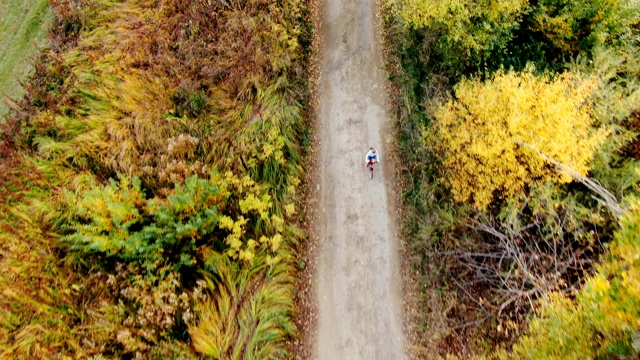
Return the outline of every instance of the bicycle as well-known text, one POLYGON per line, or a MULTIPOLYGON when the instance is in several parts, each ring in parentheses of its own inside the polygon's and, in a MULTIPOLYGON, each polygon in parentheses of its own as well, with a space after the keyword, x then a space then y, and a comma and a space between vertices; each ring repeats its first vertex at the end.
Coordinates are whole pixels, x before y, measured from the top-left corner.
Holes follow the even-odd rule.
POLYGON ((373 177, 373 166, 375 163, 374 159, 370 159, 367 164, 366 166, 368 170, 368 174, 370 179, 374 178, 373 177))
POLYGON ((371 179, 373 178, 373 165, 378 162, 378 155, 376 150, 374 147, 370 147, 369 151, 366 156, 365 161, 365 168, 369 169, 368 170, 370 180, 371 179))

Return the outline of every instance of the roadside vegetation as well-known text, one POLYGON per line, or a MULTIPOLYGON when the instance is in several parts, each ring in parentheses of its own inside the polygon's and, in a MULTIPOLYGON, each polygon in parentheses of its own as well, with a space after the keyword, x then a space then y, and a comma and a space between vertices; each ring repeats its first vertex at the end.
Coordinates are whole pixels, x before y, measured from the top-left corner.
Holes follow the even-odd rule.
POLYGON ((306 138, 307 64, 311 30, 305 2, 176 0, 154 1, 84 1, 50 0, 55 20, 49 35, 50 46, 35 60, 35 71, 25 82, 25 93, 0 127, 0 288, 0 358, 183 359, 210 358, 237 359, 291 358, 289 342, 297 336, 294 313, 297 244, 306 237, 299 225, 301 164, 306 138))
POLYGON ((402 147, 405 209, 404 232, 414 268, 422 284, 419 304, 422 317, 422 343, 414 348, 415 356, 440 356, 537 359, 636 358, 640 352, 640 241, 639 214, 640 154, 640 6, 637 1, 618 0, 596 1, 465 1, 388 0, 383 4, 389 72, 402 147))
POLYGON ((9 109, 6 100, 15 99, 24 94, 19 81, 25 78, 33 68, 33 58, 37 55, 38 51, 46 45, 47 31, 53 18, 48 0, 7 0, 0 3, 0 12, 2 16, 0 20, 0 95, 10 98, 0 102, 0 117, 5 116, 9 109))

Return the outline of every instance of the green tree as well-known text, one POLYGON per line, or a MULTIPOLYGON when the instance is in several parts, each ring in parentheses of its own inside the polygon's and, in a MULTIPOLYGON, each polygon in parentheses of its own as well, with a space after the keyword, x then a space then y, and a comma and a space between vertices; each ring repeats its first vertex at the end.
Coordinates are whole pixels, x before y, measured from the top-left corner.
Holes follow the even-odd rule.
POLYGON ((631 34, 633 27, 638 21, 638 7, 637 2, 622 0, 597 0, 593 1, 575 0, 542 0, 530 11, 531 25, 530 31, 539 33, 563 55, 591 54, 592 50, 598 45, 611 44, 631 34))
POLYGON ((450 61, 467 66, 484 62, 485 58, 495 51, 503 51, 513 36, 513 31, 519 27, 519 20, 528 7, 528 0, 504 0, 482 1, 460 0, 434 1, 422 0, 397 0, 397 13, 406 23, 416 28, 428 28, 437 32, 439 37, 438 45, 442 57, 451 57, 450 61))
POLYGON ((548 179, 568 182, 572 179, 568 175, 555 173, 538 151, 570 167, 583 176, 588 170, 588 162, 607 133, 593 130, 588 99, 594 90, 595 82, 578 78, 568 73, 552 78, 548 76, 536 76, 530 69, 523 73, 499 71, 493 79, 483 83, 479 79, 463 80, 455 89, 455 97, 437 109, 433 126, 424 133, 442 162, 443 180, 450 185, 455 200, 468 203, 483 209, 496 197, 507 197, 516 195, 532 182, 548 179))
POLYGON ((449 39, 455 42, 462 48, 466 50, 486 50, 496 47, 502 47, 510 37, 511 31, 518 26, 517 21, 526 9, 528 4, 527 0, 510 1, 506 0, 482 1, 458 0, 437 1, 417 0, 400 0, 399 14, 406 22, 415 27, 428 27, 442 32, 449 39))

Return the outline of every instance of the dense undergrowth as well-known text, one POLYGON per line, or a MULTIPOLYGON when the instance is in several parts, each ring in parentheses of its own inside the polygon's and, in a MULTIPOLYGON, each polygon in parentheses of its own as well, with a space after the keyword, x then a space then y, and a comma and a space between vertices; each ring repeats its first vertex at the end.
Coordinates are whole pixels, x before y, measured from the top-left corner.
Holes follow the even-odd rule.
POLYGON ((403 160, 405 220, 403 226, 413 263, 420 277, 423 345, 414 347, 421 357, 451 354, 464 358, 483 357, 547 359, 634 358, 640 351, 640 301, 638 272, 640 268, 637 199, 640 181, 639 144, 640 65, 639 8, 637 2, 620 0, 602 1, 446 1, 401 0, 384 2, 388 71, 394 90, 392 97, 398 120, 403 160))
POLYGON ((230 358, 289 358, 288 342, 298 333, 293 322, 297 243, 304 238, 296 211, 306 130, 304 107, 307 100, 306 66, 311 29, 304 1, 279 2, 264 0, 238 1, 175 0, 79 1, 51 0, 56 19, 50 35, 51 47, 37 59, 35 72, 25 83, 26 95, 2 124, 0 148, 0 286, 0 353, 2 358, 230 358))

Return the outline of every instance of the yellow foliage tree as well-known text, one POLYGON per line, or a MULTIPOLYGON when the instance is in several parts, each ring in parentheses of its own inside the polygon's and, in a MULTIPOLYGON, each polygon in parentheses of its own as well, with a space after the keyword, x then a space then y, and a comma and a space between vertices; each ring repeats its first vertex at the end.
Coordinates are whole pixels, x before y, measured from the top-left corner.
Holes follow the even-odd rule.
POLYGON ((547 76, 536 76, 530 69, 522 73, 500 71, 490 80, 485 82, 475 79, 461 81, 455 90, 455 97, 437 109, 433 126, 424 133, 441 159, 445 182, 450 184, 455 200, 468 202, 478 208, 485 208, 495 196, 508 197, 517 194, 534 181, 550 179, 566 182, 571 180, 570 176, 556 173, 538 152, 568 166, 583 176, 588 170, 588 162, 607 134, 603 130, 594 130, 589 97, 595 89, 595 81, 583 80, 567 72, 554 78, 547 76))

